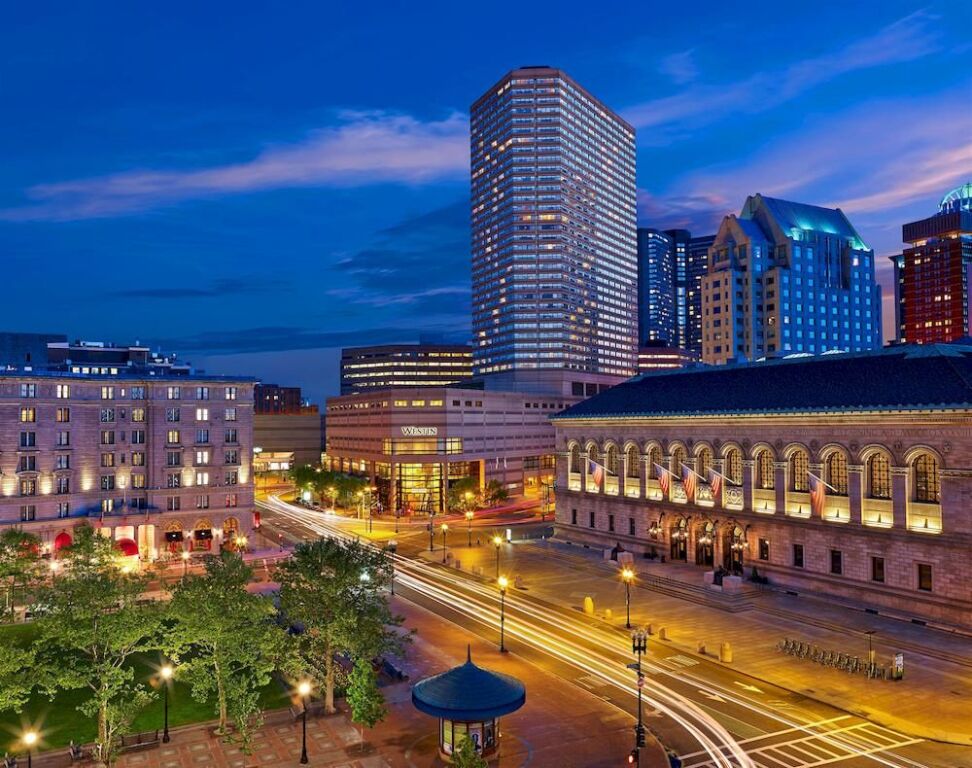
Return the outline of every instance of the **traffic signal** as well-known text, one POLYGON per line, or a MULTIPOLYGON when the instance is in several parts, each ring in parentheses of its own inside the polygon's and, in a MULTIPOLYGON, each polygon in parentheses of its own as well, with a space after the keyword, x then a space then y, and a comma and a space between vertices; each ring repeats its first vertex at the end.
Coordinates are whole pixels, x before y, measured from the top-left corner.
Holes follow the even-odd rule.
POLYGON ((639 748, 634 748, 636 749, 632 749, 628 756, 627 761, 628 765, 639 765, 639 748))

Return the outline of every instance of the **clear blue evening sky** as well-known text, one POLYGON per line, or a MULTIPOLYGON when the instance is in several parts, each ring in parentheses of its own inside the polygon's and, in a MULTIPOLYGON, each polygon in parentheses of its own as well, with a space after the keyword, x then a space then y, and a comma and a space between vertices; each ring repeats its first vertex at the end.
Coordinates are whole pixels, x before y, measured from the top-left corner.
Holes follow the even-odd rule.
POLYGON ((336 391, 336 348, 346 344, 413 339, 422 331, 466 332, 469 272, 467 106, 510 67, 538 63, 560 66, 638 127, 641 223, 712 231, 754 191, 842 208, 881 257, 900 247, 900 223, 934 212, 941 194, 972 177, 972 5, 965 3, 748 2, 744 7, 726 2, 535 3, 377 2, 5 3, 0 16, 0 248, 7 278, 0 329, 64 331, 73 337, 147 342, 175 350, 211 371, 249 373, 302 386, 315 399, 336 391))

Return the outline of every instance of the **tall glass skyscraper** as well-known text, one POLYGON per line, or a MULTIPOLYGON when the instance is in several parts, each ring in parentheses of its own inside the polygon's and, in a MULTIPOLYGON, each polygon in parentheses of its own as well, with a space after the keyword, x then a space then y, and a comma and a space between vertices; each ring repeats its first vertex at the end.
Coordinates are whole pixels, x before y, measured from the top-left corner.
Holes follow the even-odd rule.
POLYGON ((635 130, 560 70, 544 66, 520 68, 507 74, 471 106, 471 175, 474 365, 476 374, 532 369, 560 369, 627 376, 637 370, 637 296, 635 130))
POLYGON ((639 345, 646 345, 652 342, 662 342, 675 347, 677 338, 674 271, 675 273, 674 241, 671 236, 652 228, 637 228, 639 345))

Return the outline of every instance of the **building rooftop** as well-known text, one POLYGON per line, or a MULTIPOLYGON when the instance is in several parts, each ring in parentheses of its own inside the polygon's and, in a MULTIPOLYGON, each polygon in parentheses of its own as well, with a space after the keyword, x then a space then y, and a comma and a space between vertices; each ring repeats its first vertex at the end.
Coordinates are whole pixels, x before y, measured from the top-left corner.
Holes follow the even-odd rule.
POLYGON ((435 717, 466 722, 489 721, 520 709, 525 703, 525 686, 512 676, 487 670, 476 665, 471 661, 471 652, 467 650, 467 662, 438 675, 420 681, 412 688, 412 700, 415 707, 420 711, 435 717))
POLYGON ((22 366, 18 367, 10 366, 0 369, 0 378, 35 378, 100 380, 109 381, 122 379, 137 381, 153 380, 172 381, 176 383, 191 381, 200 381, 238 383, 255 383, 259 380, 254 377, 239 375, 213 375, 202 372, 170 373, 151 368, 119 366, 115 368, 108 366, 97 366, 98 371, 108 372, 96 372, 93 365, 89 373, 22 366))
POLYGON ((963 211, 972 211, 972 181, 954 189, 944 196, 939 207, 940 213, 951 213, 963 211))
POLYGON ((834 209, 808 204, 767 197, 758 194, 746 200, 741 216, 749 217, 748 209, 756 207, 760 200, 782 229, 793 235, 794 230, 806 230, 831 234, 851 241, 855 250, 869 250, 857 231, 839 208, 834 209))
POLYGON ((903 345, 852 354, 832 353, 712 367, 701 367, 644 374, 560 412, 553 420, 639 417, 851 412, 883 410, 941 410, 972 409, 972 344, 903 345))

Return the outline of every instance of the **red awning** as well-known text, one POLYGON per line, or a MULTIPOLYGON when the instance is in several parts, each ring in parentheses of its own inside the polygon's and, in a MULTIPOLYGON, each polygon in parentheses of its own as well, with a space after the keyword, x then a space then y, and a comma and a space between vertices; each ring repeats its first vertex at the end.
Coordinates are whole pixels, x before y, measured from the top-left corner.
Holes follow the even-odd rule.
POLYGON ((73 542, 72 537, 67 532, 61 532, 54 538, 53 547, 55 552, 64 547, 69 547, 73 542))
POLYGON ((116 541, 116 547, 121 550, 124 556, 137 556, 139 552, 136 542, 131 539, 126 538, 116 541))

